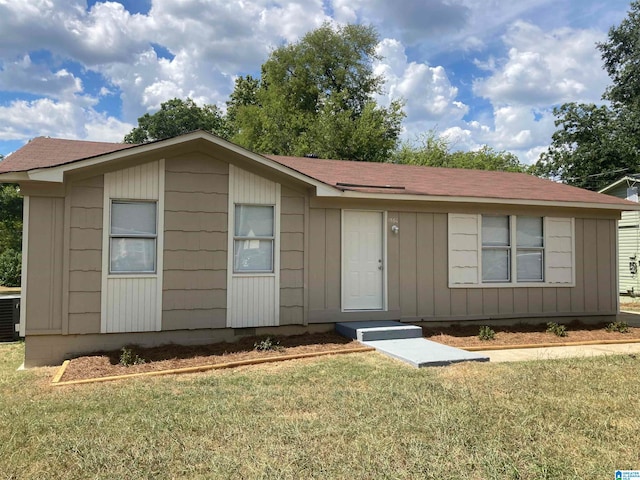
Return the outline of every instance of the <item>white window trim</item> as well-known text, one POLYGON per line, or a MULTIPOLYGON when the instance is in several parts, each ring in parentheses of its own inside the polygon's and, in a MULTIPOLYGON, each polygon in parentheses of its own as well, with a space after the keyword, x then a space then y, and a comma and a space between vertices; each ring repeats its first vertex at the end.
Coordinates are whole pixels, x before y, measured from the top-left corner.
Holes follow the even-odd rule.
MULTIPOLYGON (((481 229, 482 215, 478 213, 477 218, 478 223, 477 254, 477 282, 473 283, 453 283, 451 279, 452 275, 451 227, 449 223, 448 240, 447 248, 449 261, 448 272, 448 288, 552 288, 575 287, 576 283, 575 233, 575 218, 570 218, 571 240, 571 261, 572 275, 571 282, 564 283, 556 282, 550 282, 548 274, 549 269, 548 260, 548 243, 549 229, 548 227, 549 219, 556 217, 543 216, 544 254, 543 275, 544 281, 540 282, 517 282, 515 273, 517 272, 516 255, 511 255, 511 282, 482 282, 482 234, 481 229)), ((516 217, 519 215, 509 215, 510 219, 511 236, 512 249, 516 250, 515 244, 516 240, 511 217, 516 217)), ((451 214, 449 214, 449 222, 451 221, 451 214)))
POLYGON ((108 243, 108 277, 121 278, 157 277, 158 272, 159 254, 158 250, 159 242, 159 200, 126 199, 116 198, 109 198, 109 218, 108 243), (150 239, 154 240, 155 254, 154 267, 154 271, 112 271, 111 268, 111 240, 114 238, 132 238, 150 239), (151 203, 155 204, 155 217, 156 231, 155 235, 120 235, 111 233, 112 223, 113 203, 151 203))
POLYGON ((232 266, 232 276, 274 276, 276 271, 276 266, 275 262, 276 258, 276 239, 277 235, 276 226, 276 218, 277 204, 264 204, 241 202, 235 202, 233 205, 233 209, 231 214, 233 217, 233 230, 230 231, 232 237, 231 250, 233 259, 232 266), (238 240, 270 240, 272 243, 272 254, 271 258, 272 262, 272 267, 271 271, 257 270, 235 271, 235 242, 238 240), (271 207, 273 212, 273 235, 269 236, 253 236, 255 237, 239 236, 235 235, 235 229, 237 222, 235 214, 236 208, 238 206, 248 206, 271 207))

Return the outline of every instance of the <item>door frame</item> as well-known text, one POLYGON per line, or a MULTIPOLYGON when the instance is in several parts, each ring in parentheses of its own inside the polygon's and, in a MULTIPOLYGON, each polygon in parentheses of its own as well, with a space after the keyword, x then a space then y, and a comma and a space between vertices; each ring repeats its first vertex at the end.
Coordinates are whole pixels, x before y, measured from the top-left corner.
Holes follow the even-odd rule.
POLYGON ((382 311, 388 311, 388 257, 387 252, 388 248, 387 243, 387 229, 385 228, 387 224, 387 211, 374 209, 341 209, 341 232, 340 255, 340 262, 341 294, 340 303, 341 312, 360 312, 373 311, 377 312, 382 311), (367 309, 363 310, 357 309, 347 309, 344 304, 345 292, 345 254, 345 212, 366 212, 381 213, 381 252, 383 269, 382 278, 382 289, 381 293, 382 299, 382 307, 379 309, 367 309))

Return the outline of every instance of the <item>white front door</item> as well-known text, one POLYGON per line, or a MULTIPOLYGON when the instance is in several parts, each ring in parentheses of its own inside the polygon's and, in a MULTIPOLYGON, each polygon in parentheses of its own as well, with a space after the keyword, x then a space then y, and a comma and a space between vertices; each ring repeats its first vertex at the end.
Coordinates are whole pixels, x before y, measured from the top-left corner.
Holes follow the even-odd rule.
POLYGON ((383 213, 367 211, 345 211, 343 213, 343 250, 342 265, 343 295, 342 302, 343 310, 383 310, 383 280, 384 268, 383 245, 383 213))

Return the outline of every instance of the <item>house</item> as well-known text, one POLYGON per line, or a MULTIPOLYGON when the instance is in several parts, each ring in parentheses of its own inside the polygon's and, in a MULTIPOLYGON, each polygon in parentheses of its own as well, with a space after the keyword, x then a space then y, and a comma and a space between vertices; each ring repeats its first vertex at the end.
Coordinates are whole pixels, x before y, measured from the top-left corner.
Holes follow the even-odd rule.
POLYGON ((201 130, 142 146, 37 138, 0 163, 0 182, 19 182, 24 199, 23 295, 20 328, 26 342, 25 366, 54 364, 71 355, 130 344, 204 343, 273 332, 286 334, 330 330, 337 321, 392 319, 415 323, 492 320, 534 321, 613 318, 618 311, 616 232, 621 210, 640 210, 636 203, 520 174, 258 155, 201 130))
MULTIPOLYGON (((640 260, 640 211, 623 211, 618 226, 618 240, 619 294, 640 295, 640 274, 639 270, 640 260)), ((638 203, 638 187, 640 183, 640 175, 628 175, 600 190, 600 193, 606 194, 638 203)))

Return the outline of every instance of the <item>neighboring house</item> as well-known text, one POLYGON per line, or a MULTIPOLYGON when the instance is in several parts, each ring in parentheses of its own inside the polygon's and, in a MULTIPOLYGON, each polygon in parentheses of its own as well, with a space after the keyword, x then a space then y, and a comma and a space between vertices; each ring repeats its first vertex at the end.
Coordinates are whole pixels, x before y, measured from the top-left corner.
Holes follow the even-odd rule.
POLYGON ((336 321, 393 319, 409 322, 447 322, 500 319, 515 321, 614 317, 618 310, 616 251, 616 227, 621 211, 640 208, 627 201, 522 174, 258 155, 200 130, 174 138, 137 146, 41 138, 35 139, 0 163, 0 182, 19 182, 25 201, 21 332, 26 340, 25 366, 57 363, 69 355, 130 344, 203 343, 274 332, 288 334, 331 329, 336 321))
MULTIPOLYGON (((619 292, 623 294, 640 295, 640 211, 624 211, 618 224, 618 254, 619 276, 619 292)), ((599 192, 638 203, 638 189, 640 182, 640 175, 628 175, 600 190, 599 192)))

